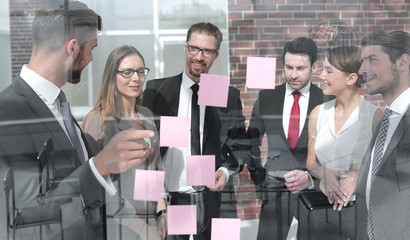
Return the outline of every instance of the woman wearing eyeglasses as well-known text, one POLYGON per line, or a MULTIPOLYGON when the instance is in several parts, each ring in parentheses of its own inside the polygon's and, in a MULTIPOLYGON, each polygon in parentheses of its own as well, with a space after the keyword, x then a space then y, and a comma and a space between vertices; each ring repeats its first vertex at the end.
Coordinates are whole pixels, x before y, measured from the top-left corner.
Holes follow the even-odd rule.
MULTIPOLYGON (((145 64, 144 59, 138 50, 131 46, 124 45, 119 47, 111 52, 107 59, 103 74, 101 89, 95 106, 86 116, 83 122, 82 127, 93 153, 97 154, 114 135, 123 130, 131 128, 157 131, 153 121, 153 116, 150 110, 140 105, 142 98, 142 89, 149 71, 145 64)), ((164 198, 160 203, 134 200, 133 196, 134 192, 135 169, 164 171, 159 149, 159 143, 156 137, 148 140, 154 149, 154 153, 143 163, 120 174, 111 177, 117 190, 117 194, 113 197, 106 194, 107 210, 107 227, 108 237, 116 240, 119 229, 121 227, 122 239, 135 239, 135 233, 139 234, 137 239, 153 239, 165 238, 166 233, 166 202, 164 198), (127 227, 117 226, 113 221, 118 223, 127 227)))

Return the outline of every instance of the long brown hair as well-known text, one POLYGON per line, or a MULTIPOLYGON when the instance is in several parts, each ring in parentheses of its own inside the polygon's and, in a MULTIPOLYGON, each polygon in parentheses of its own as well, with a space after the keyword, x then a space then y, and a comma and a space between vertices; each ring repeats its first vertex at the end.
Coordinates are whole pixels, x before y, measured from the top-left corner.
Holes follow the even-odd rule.
MULTIPOLYGON (((115 110, 115 103, 116 81, 117 71, 120 64, 126 56, 134 55, 138 55, 142 60, 145 67, 145 61, 143 57, 139 51, 135 47, 124 45, 117 48, 111 52, 107 59, 103 73, 101 89, 95 105, 92 111, 97 111, 104 114, 102 117, 113 117, 115 110)), ((140 103, 142 100, 142 91, 137 98, 136 103, 140 103)))

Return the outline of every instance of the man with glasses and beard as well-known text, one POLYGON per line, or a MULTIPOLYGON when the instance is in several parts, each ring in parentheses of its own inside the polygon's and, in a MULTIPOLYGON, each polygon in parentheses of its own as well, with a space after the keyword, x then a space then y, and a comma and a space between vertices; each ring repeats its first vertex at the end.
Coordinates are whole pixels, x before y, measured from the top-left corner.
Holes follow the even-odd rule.
MULTIPOLYGON (((220 136, 228 131, 228 129, 221 129, 222 124, 216 107, 197 105, 197 94, 201 73, 208 73, 219 53, 220 45, 222 41, 222 34, 216 26, 210 23, 199 22, 189 28, 184 48, 186 56, 186 63, 184 72, 176 76, 148 81, 144 92, 143 105, 151 109, 158 118, 156 123, 159 130, 160 126, 159 121, 159 116, 187 117, 191 119, 191 134, 190 147, 177 147, 161 148, 161 153, 163 157, 165 168, 165 182, 166 188, 170 194, 170 205, 197 205, 197 234, 192 237, 196 239, 210 239, 211 218, 219 217, 220 193, 229 177, 228 168, 222 167, 220 136), (186 182, 186 167, 185 158, 190 155, 215 155, 215 184, 210 186, 189 186, 186 182)), ((244 126, 238 90, 231 87, 228 98, 228 109, 239 109, 240 116, 235 118, 237 126, 244 126)), ((168 236, 177 239, 189 239, 189 235, 168 236)))

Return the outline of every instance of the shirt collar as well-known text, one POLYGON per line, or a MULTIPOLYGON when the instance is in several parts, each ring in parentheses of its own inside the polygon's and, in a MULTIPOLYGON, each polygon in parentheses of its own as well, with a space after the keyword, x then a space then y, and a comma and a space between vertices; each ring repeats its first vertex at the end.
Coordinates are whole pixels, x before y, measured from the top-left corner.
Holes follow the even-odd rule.
POLYGON ((44 98, 48 103, 52 104, 57 98, 60 92, 61 91, 59 87, 58 87, 50 81, 42 77, 38 74, 32 70, 30 69, 25 65, 24 64, 21 70, 20 76, 36 93, 44 98))
MULTIPOLYGON (((298 91, 302 94, 301 95, 306 97, 310 90, 311 84, 310 80, 307 85, 298 91)), ((294 90, 295 92, 295 90, 291 88, 289 84, 286 81, 286 91, 285 96, 289 96, 291 95, 294 90)))
POLYGON ((403 115, 407 109, 409 105, 410 93, 410 88, 408 88, 395 99, 390 106, 388 106, 393 112, 398 114, 403 115))
MULTIPOLYGON (((182 82, 181 86, 187 90, 188 90, 192 87, 191 86, 195 84, 196 82, 189 78, 185 72, 184 70, 182 77, 182 82)), ((199 86, 199 83, 198 84, 199 86)))

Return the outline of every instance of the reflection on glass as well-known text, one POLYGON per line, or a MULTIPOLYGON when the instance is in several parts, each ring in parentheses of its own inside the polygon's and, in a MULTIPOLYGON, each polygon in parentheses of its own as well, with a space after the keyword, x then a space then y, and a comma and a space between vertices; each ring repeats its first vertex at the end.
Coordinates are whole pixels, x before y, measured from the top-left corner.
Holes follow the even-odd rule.
POLYGON ((159 10, 159 29, 188 29, 194 22, 205 21, 210 21, 217 26, 222 29, 227 27, 226 21, 227 17, 227 6, 226 1, 214 0, 204 0, 184 1, 180 0, 174 1, 162 0, 158 0, 159 10))
POLYGON ((151 30, 154 28, 153 13, 153 1, 148 1, 138 2, 131 0, 118 0, 112 1, 92 0, 89 6, 94 9, 102 16, 103 20, 104 27, 103 31, 112 30, 116 31, 121 30, 151 30))

